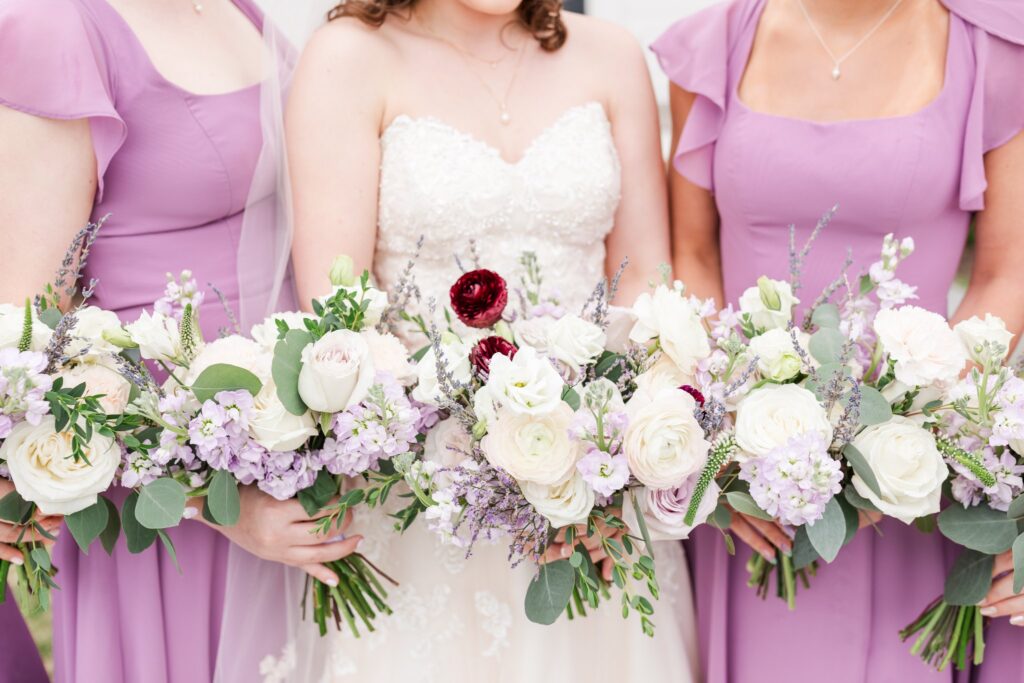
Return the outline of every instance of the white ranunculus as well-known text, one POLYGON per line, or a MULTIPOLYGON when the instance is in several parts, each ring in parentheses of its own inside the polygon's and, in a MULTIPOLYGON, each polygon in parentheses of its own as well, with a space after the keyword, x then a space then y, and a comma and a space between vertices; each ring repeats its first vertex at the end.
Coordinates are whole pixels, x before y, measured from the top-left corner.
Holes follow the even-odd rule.
POLYGON ((549 413, 562 402, 562 394, 566 384, 548 359, 539 355, 534 348, 524 346, 520 348, 512 359, 504 355, 496 355, 491 360, 486 388, 491 399, 498 405, 507 407, 515 412, 534 415, 549 413))
MULTIPOLYGON (((25 308, 8 304, 0 304, 0 348, 17 348, 24 330, 25 308)), ((30 350, 40 352, 45 350, 52 335, 52 330, 38 319, 33 311, 33 320, 30 350)))
POLYGON ((389 374, 399 383, 405 386, 410 386, 415 382, 417 375, 416 368, 410 363, 408 350, 397 337, 387 332, 381 333, 372 328, 368 328, 361 333, 367 343, 375 370, 389 374))
POLYGON ((184 354, 181 344, 177 321, 172 317, 156 312, 151 314, 144 310, 136 321, 126 324, 125 330, 134 342, 138 345, 140 354, 144 359, 176 364, 181 360, 184 354))
MULTIPOLYGON (((432 345, 420 360, 416 367, 418 381, 412 393, 412 397, 419 402, 431 405, 438 406, 442 398, 442 393, 437 374, 437 357, 435 349, 432 345)), ((461 341, 453 341, 441 345, 442 356, 448 371, 456 381, 465 384, 469 383, 472 378, 472 368, 469 358, 470 348, 461 341)))
POLYGON ((83 306, 75 312, 76 322, 71 333, 72 340, 65 353, 71 357, 81 356, 84 352, 93 357, 105 354, 116 354, 121 350, 105 338, 104 334, 115 334, 121 330, 121 321, 115 313, 92 306, 83 306))
POLYGON ((64 387, 74 387, 84 383, 86 387, 86 395, 94 396, 99 395, 103 396, 99 401, 102 408, 108 415, 118 415, 123 413, 129 402, 131 391, 131 384, 114 368, 109 365, 99 362, 87 362, 78 364, 71 368, 62 370, 59 374, 64 380, 64 387))
MULTIPOLYGON (((758 370, 764 378, 777 382, 783 382, 791 379, 798 375, 803 368, 803 361, 793 342, 790 332, 784 329, 775 328, 753 338, 750 342, 750 354, 758 357, 758 370)), ((797 331, 798 341, 805 352, 808 348, 810 336, 803 332, 797 331)))
MULTIPOLYGON (((685 518, 693 488, 692 484, 672 489, 658 490, 647 488, 629 490, 627 495, 636 499, 652 541, 680 540, 687 539, 694 528, 705 523, 718 504, 720 489, 717 483, 712 481, 700 503, 692 526, 685 525, 685 518)), ((622 519, 633 534, 639 536, 642 531, 631 500, 626 500, 622 510, 622 519)), ((690 477, 691 481, 695 482, 697 477, 690 477)))
POLYGON ((85 459, 75 460, 72 456, 72 434, 68 431, 56 433, 54 417, 46 416, 36 427, 26 421, 18 424, 0 447, 0 460, 5 460, 16 489, 25 500, 35 503, 44 515, 70 515, 96 503, 98 494, 108 489, 121 462, 121 452, 114 440, 95 432, 84 448, 85 459))
POLYGON ((956 325, 954 329, 971 359, 982 366, 988 363, 997 364, 1003 361, 1011 350, 1011 343, 1014 336, 1007 328, 1004 320, 987 313, 984 319, 975 316, 956 325), (1001 353, 995 352, 997 347, 1001 349, 1001 353))
POLYGON ((909 524, 915 519, 939 511, 942 487, 949 471, 931 433, 913 421, 898 415, 885 423, 867 428, 856 437, 853 444, 866 460, 877 480, 882 496, 878 497, 858 475, 853 476, 852 483, 859 494, 873 503, 882 512, 909 524))
POLYGON ((304 403, 312 410, 324 413, 335 413, 343 411, 364 399, 373 383, 375 371, 373 360, 365 339, 359 333, 349 330, 338 330, 327 334, 317 341, 306 346, 302 352, 302 367, 299 374, 298 391, 304 403))
POLYGON ((711 353, 709 337, 699 314, 688 299, 684 297, 680 288, 671 289, 661 284, 651 293, 641 294, 634 303, 633 310, 638 319, 630 334, 630 341, 643 344, 657 337, 661 348, 683 372, 694 373, 698 362, 708 357, 711 353))
POLYGON ((274 314, 269 318, 251 328, 250 335, 254 341, 270 351, 274 349, 279 339, 277 324, 279 320, 285 322, 291 330, 305 330, 304 320, 314 318, 310 314, 299 312, 280 312, 274 314))
POLYGON ((740 311, 749 315, 753 324, 756 328, 768 330, 777 328, 786 329, 792 318, 792 311, 794 306, 800 303, 799 299, 795 297, 789 283, 782 281, 763 277, 758 280, 758 285, 745 290, 739 300, 740 311))
POLYGON ((491 464, 504 470, 518 481, 549 485, 564 481, 573 471, 580 456, 579 443, 569 438, 568 432, 574 413, 565 402, 559 402, 554 408, 541 415, 519 413, 507 408, 498 409, 496 418, 488 423, 488 432, 481 442, 481 448, 491 464))
POLYGON ((810 432, 821 434, 826 443, 831 444, 833 437, 833 428, 823 407, 812 392, 794 384, 784 385, 767 385, 752 392, 738 404, 736 416, 736 441, 741 452, 737 459, 742 460, 747 456, 762 457, 786 443, 793 437, 810 432))
POLYGON ((875 318, 874 327, 884 350, 895 363, 895 373, 896 379, 911 387, 926 387, 934 384, 943 385, 956 381, 967 360, 963 344, 942 316, 916 306, 905 306, 880 311, 875 318))
POLYGON ((249 431, 254 441, 270 451, 290 451, 300 448, 310 438, 317 434, 315 419, 308 411, 300 415, 294 415, 286 409, 278 397, 276 385, 271 378, 263 386, 260 391, 254 398, 254 406, 249 418, 249 431))
POLYGON ((679 486, 690 476, 705 467, 710 446, 695 416, 696 404, 693 396, 677 388, 669 388, 651 397, 635 394, 626 407, 630 422, 624 436, 623 446, 631 473, 642 483, 654 489, 665 489, 679 486))
POLYGON ((522 488, 523 495, 534 507, 555 529, 585 523, 594 506, 596 497, 593 490, 578 473, 564 481, 553 485, 545 485, 529 482, 525 483, 522 488))
POLYGON ((270 379, 272 362, 272 351, 250 339, 236 335, 219 338, 204 346, 190 365, 185 380, 187 384, 191 384, 210 366, 223 364, 239 367, 252 373, 264 383, 270 379))
POLYGON ((547 330, 546 347, 549 354, 573 370, 578 370, 596 360, 604 352, 606 337, 601 328, 575 315, 567 314, 550 325, 547 330))
POLYGON ((637 389, 635 394, 642 394, 651 399, 663 390, 672 389, 677 389, 683 385, 696 385, 695 376, 682 370, 666 355, 662 354, 655 363, 636 378, 637 389))

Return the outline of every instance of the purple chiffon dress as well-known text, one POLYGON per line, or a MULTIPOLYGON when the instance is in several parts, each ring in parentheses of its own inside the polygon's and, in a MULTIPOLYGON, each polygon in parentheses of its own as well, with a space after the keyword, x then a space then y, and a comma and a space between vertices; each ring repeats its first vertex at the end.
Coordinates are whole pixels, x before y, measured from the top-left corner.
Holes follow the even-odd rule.
MULTIPOLYGON (((676 169, 692 182, 713 191, 720 218, 721 253, 726 298, 734 302, 758 274, 788 279, 787 226, 795 222, 801 244, 822 214, 837 203, 840 211, 817 243, 803 274, 803 298, 810 300, 837 274, 850 247, 857 272, 876 259, 884 233, 916 239, 917 251, 901 268, 904 279, 918 286, 919 305, 944 314, 973 213, 984 208, 986 183, 983 155, 1013 138, 1024 126, 1024 5, 1016 0, 948 0, 951 13, 945 84, 937 98, 915 114, 891 118, 818 123, 755 112, 739 101, 737 90, 766 0, 735 0, 712 7, 673 26, 652 46, 671 81, 698 96, 674 157, 676 169)), ((809 591, 801 591, 793 614, 777 599, 761 600, 746 584, 747 547, 730 559, 718 531, 699 529, 690 545, 704 671, 709 683, 766 681, 852 683, 954 681, 956 674, 934 672, 909 652, 896 633, 941 593, 951 550, 937 534, 928 535, 892 519, 881 524, 883 535, 861 531, 834 564, 822 566, 809 591)), ((990 626, 987 664, 963 677, 973 681, 1024 680, 1024 635, 1002 620, 990 626)))
MULTIPOLYGON (((258 85, 225 94, 195 95, 162 78, 127 23, 105 0, 0 0, 0 105, 51 119, 89 119, 99 182, 92 219, 110 214, 92 251, 85 277, 99 279, 93 303, 131 319, 162 294, 166 273, 191 269, 201 285, 215 284, 234 308, 238 298, 236 255, 252 178, 262 146, 258 85)), ((159 543, 141 555, 129 555, 122 537, 112 557, 96 546, 88 556, 80 554, 66 529, 54 551, 60 589, 54 593, 54 653, 56 680, 71 683, 200 683, 211 680, 220 634, 228 540, 201 523, 187 522, 170 532, 182 571, 159 543)), ((208 291, 200 318, 208 338, 229 322, 217 298, 208 291)), ((260 31, 263 17, 249 0, 232 0, 260 31)), ((3 634, 0 651, 13 646, 3 634)))

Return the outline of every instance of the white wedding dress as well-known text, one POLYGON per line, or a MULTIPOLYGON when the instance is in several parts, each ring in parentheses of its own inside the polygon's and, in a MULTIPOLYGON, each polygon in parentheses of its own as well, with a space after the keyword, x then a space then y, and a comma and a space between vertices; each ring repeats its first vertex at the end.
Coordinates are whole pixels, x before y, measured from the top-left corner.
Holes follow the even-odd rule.
MULTIPOLYGON (((696 638, 689 579, 681 543, 657 543, 655 553, 662 598, 655 604, 656 637, 643 636, 636 615, 623 620, 616 595, 585 618, 544 627, 527 621, 522 602, 536 568, 524 565, 510 570, 506 545, 479 543, 468 560, 463 549, 441 544, 420 520, 402 536, 396 535, 385 512, 362 510, 356 515, 351 532, 365 535, 360 551, 402 584, 389 594, 394 615, 378 618, 378 632, 356 639, 343 632, 320 639, 312 624, 303 624, 284 652, 263 660, 264 683, 284 682, 522 683, 544 681, 687 683, 697 680, 696 638)), ((414 273, 425 298, 433 296, 444 306, 449 288, 459 274, 456 255, 470 268, 469 240, 475 240, 480 263, 516 283, 522 251, 534 251, 542 264, 546 287, 554 287, 572 311, 580 307, 604 273, 604 239, 613 226, 620 190, 619 164, 609 122, 600 103, 591 103, 571 108, 534 140, 517 163, 505 161, 497 149, 436 119, 399 116, 383 135, 375 272, 381 286, 391 287, 412 257, 421 234, 425 239, 414 273)))

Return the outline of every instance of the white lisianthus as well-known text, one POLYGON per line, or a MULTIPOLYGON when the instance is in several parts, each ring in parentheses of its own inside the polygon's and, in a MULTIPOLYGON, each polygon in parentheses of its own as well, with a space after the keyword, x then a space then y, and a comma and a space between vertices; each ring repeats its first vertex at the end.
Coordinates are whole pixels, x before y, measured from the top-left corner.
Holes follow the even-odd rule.
POLYGON ((387 332, 381 333, 372 328, 368 328, 360 333, 366 341, 375 370, 389 374, 399 383, 404 386, 411 386, 416 380, 416 369, 409 360, 408 350, 397 337, 387 332))
POLYGON ((628 490, 629 500, 624 501, 621 518, 635 535, 640 535, 641 529, 632 501, 635 498, 650 535, 652 541, 681 540, 688 538, 693 529, 705 522, 718 505, 720 489, 717 483, 712 481, 708 487, 700 503, 692 526, 685 525, 685 518, 697 477, 691 478, 678 488, 658 490, 648 488, 628 490))
POLYGON ((967 360, 963 344, 942 316, 916 306, 905 306, 880 311, 875 318, 874 327, 883 348, 895 365, 895 378, 910 387, 926 387, 934 384, 945 385, 956 381, 967 360))
MULTIPOLYGON (((420 402, 431 405, 438 406, 442 398, 442 394, 437 373, 437 358, 435 349, 432 345, 420 360, 416 367, 418 380, 411 397, 420 402)), ((441 344, 441 348, 444 361, 448 370, 456 381, 466 384, 472 380, 472 367, 469 358, 470 348, 461 341, 456 340, 441 344)))
POLYGON ((695 417, 696 403, 691 395, 677 388, 663 390, 652 397, 635 395, 626 406, 630 422, 624 436, 623 445, 631 473, 642 483, 654 489, 665 489, 679 486, 690 476, 704 467, 711 446, 695 417))
POLYGON ((157 312, 151 314, 144 310, 136 321, 126 324, 124 328, 134 343, 138 345, 140 354, 144 359, 158 361, 173 364, 177 364, 183 359, 184 353, 181 343, 177 320, 171 317, 157 312))
POLYGON ((736 441, 741 452, 737 459, 742 461, 747 456, 762 457, 779 447, 785 445, 793 436, 813 432, 819 433, 827 444, 831 444, 833 437, 833 428, 823 406, 812 392, 795 384, 782 385, 767 385, 752 392, 738 404, 736 416, 736 441))
POLYGON ((316 424, 312 414, 307 411, 300 415, 295 415, 286 409, 278 397, 276 384, 270 378, 254 398, 254 406, 249 418, 249 431, 254 441, 269 451, 290 451, 300 448, 309 439, 317 434, 316 424))
POLYGON ((642 394, 651 401, 656 395, 665 390, 676 389, 685 385, 696 385, 695 375, 683 371, 667 355, 663 354, 651 366, 637 377, 635 381, 637 386, 635 394, 642 394))
POLYGON ((19 423, 0 447, 0 460, 5 460, 16 489, 25 500, 35 503, 44 515, 69 515, 95 504, 98 494, 110 487, 121 461, 121 452, 114 440, 95 432, 84 448, 84 459, 73 459, 72 434, 68 431, 56 432, 54 418, 48 415, 36 426, 26 422, 19 423))
MULTIPOLYGON (((775 328, 753 338, 750 342, 750 354, 758 357, 758 369, 762 377, 777 382, 783 382, 791 379, 798 375, 803 368, 803 361, 793 342, 790 332, 784 329, 775 328)), ((809 335, 801 331, 797 331, 797 338, 802 348, 807 351, 809 343, 809 335)))
POLYGON ((121 321, 115 313, 92 306, 83 306, 77 310, 75 314, 76 322, 71 333, 72 340, 65 353, 70 357, 81 356, 84 352, 93 357, 105 354, 117 353, 121 350, 105 337, 121 331, 121 321))
POLYGON ((987 313, 983 320, 975 316, 956 325, 954 329, 971 359, 980 365, 997 364, 1003 361, 1011 350, 1011 343, 1014 336, 1007 328, 1004 320, 987 313))
POLYGON ((274 314, 269 318, 251 328, 250 335, 254 341, 270 351, 274 349, 279 339, 277 324, 279 320, 285 322, 291 330, 305 330, 304 320, 313 319, 311 315, 301 312, 280 312, 274 314))
POLYGON ((78 363, 72 368, 62 370, 59 374, 64 380, 64 387, 74 387, 84 383, 86 387, 86 394, 91 396, 102 395, 99 402, 104 412, 110 415, 118 415, 123 413, 129 402, 131 390, 131 385, 117 370, 110 366, 99 362, 78 363))
POLYGON ((931 433, 910 419, 897 416, 885 423, 867 428, 855 438, 853 445, 861 453, 874 474, 882 496, 877 496, 859 475, 853 475, 852 483, 859 494, 873 503, 879 510, 908 524, 917 518, 938 512, 940 508, 941 490, 949 471, 931 433))
POLYGON ((792 318, 792 311, 794 306, 800 303, 799 299, 795 297, 789 283, 782 281, 763 277, 758 280, 758 285, 745 290, 739 300, 740 311, 750 316, 751 321, 756 328, 768 330, 777 328, 786 329, 792 318))
MULTIPOLYGON (((0 304, 0 348, 17 348, 22 337, 25 317, 25 308, 8 304, 0 304)), ((33 311, 32 316, 33 320, 30 351, 41 352, 45 350, 52 335, 52 330, 40 320, 33 311)))
POLYGON ((364 399, 373 383, 375 372, 373 360, 365 339, 359 333, 349 330, 338 330, 327 334, 315 342, 306 346, 302 352, 302 367, 299 374, 298 391, 304 403, 312 410, 324 413, 335 413, 343 411, 364 399))
POLYGON ((601 328, 575 315, 567 314, 550 325, 547 330, 546 347, 550 355, 570 368, 577 371, 597 359, 604 350, 606 338, 601 328))
POLYGON ((522 488, 523 495, 534 507, 542 515, 556 528, 585 523, 594 506, 596 497, 594 491, 578 473, 563 482, 552 485, 544 485, 531 482, 525 483, 522 488))
POLYGON ((506 407, 515 412, 534 415, 549 413, 561 403, 565 383, 549 360, 539 355, 534 348, 524 346, 520 348, 512 359, 504 355, 497 355, 491 358, 488 379, 485 387, 489 396, 497 405, 506 407))
POLYGON ((630 334, 630 340, 643 345, 656 337, 661 348, 684 372, 693 373, 699 361, 708 357, 711 353, 709 338, 699 313, 688 299, 684 298, 680 285, 673 289, 660 284, 653 293, 644 293, 639 296, 633 306, 637 321, 630 334))
POLYGON ((507 408, 500 409, 495 419, 489 422, 487 434, 481 442, 481 448, 491 464, 504 470, 520 482, 532 482, 543 485, 550 485, 562 482, 573 472, 580 455, 579 443, 569 438, 568 432, 574 413, 566 403, 560 401, 554 408, 541 415, 519 413, 507 408))
POLYGON ((271 374, 272 358, 271 351, 254 341, 237 335, 218 338, 205 346, 204 345, 190 365, 185 378, 186 384, 191 384, 206 370, 212 366, 221 364, 234 366, 249 371, 263 382, 268 381, 271 374))

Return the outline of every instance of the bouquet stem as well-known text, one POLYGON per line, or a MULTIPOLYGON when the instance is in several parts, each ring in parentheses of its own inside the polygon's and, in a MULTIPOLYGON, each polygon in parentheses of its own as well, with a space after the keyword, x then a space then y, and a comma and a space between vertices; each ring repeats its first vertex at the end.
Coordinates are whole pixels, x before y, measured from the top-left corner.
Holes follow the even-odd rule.
POLYGON ((799 587, 798 582, 806 589, 810 589, 810 577, 816 574, 817 566, 816 562, 807 567, 795 569, 792 558, 777 549, 776 554, 776 563, 771 563, 761 555, 756 553, 751 556, 747 563, 747 569, 750 575, 748 586, 756 589, 759 596, 763 599, 767 598, 771 586, 773 574, 777 568, 775 591, 778 597, 784 600, 791 611, 796 609, 796 595, 799 587))
POLYGON ((984 636, 985 620, 978 607, 972 605, 962 606, 951 605, 940 597, 930 604, 917 619, 900 632, 901 639, 905 641, 917 634, 911 652, 940 671, 944 670, 951 662, 960 670, 965 669, 968 663, 968 654, 973 652, 972 664, 980 665, 984 658, 985 645, 984 636))
POLYGON ((391 614, 393 610, 386 604, 387 592, 377 575, 394 585, 399 585, 360 554, 354 554, 339 560, 325 565, 337 575, 339 582, 337 586, 330 586, 316 579, 308 578, 303 602, 304 606, 311 590, 313 605, 313 619, 317 625, 321 636, 326 635, 329 621, 333 621, 340 630, 343 621, 355 637, 361 637, 360 624, 369 632, 375 631, 373 621, 380 614, 391 614))
POLYGON ((0 560, 0 605, 6 602, 8 587, 8 583, 7 583, 9 572, 12 564, 6 560, 0 560))

